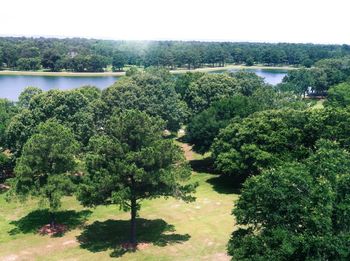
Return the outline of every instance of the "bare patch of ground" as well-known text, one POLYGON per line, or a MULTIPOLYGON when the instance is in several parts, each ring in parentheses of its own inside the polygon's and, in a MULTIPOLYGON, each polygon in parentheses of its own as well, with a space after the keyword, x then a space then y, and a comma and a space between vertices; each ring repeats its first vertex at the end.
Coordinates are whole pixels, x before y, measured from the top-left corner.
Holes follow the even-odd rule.
POLYGON ((65 225, 61 224, 57 224, 53 227, 49 224, 47 224, 45 225, 39 229, 38 233, 41 235, 50 235, 52 236, 62 234, 68 230, 68 227, 65 225))
POLYGON ((181 146, 181 147, 184 152, 185 157, 187 161, 195 160, 194 159, 194 154, 192 150, 192 146, 190 146, 190 145, 186 143, 182 143, 181 146))

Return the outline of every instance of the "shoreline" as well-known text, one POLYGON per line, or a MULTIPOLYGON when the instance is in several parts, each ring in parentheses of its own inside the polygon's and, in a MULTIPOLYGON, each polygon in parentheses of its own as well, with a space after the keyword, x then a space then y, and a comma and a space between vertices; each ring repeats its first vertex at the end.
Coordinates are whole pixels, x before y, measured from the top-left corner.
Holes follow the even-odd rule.
MULTIPOLYGON (((61 77, 119 77, 124 76, 126 72, 53 72, 31 71, 16 71, 4 70, 0 71, 0 75, 28 76, 40 76, 61 77)), ((208 67, 192 69, 191 70, 185 69, 170 70, 170 73, 175 74, 179 74, 189 72, 206 72, 221 71, 233 69, 240 70, 248 69, 257 70, 278 70, 285 71, 297 69, 296 67, 284 66, 263 66, 257 65, 253 66, 237 65, 228 65, 223 67, 208 67)))

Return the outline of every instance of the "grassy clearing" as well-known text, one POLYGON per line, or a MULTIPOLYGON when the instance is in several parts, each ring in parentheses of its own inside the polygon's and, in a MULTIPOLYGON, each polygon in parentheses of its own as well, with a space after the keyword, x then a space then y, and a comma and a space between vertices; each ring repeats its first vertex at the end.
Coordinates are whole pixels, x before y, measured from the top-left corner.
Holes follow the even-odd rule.
MULTIPOLYGON (((146 243, 141 249, 134 253, 120 253, 116 247, 127 239, 129 228, 129 213, 121 212, 116 206, 100 207, 93 209, 85 209, 72 197, 64 197, 62 211, 58 216, 58 221, 69 226, 70 231, 59 237, 40 236, 36 232, 41 225, 47 223, 45 210, 37 210, 37 201, 31 200, 24 204, 12 202, 8 203, 4 200, 4 195, 0 195, 0 260, 107 260, 119 255, 121 260, 229 260, 226 254, 226 245, 234 226, 234 220, 230 213, 234 202, 238 197, 231 185, 224 181, 219 177, 210 173, 193 172, 192 180, 199 183, 196 195, 197 201, 189 204, 173 199, 166 200, 162 198, 143 201, 138 222, 139 240, 146 243)), ((201 155, 193 153, 193 160, 196 166, 200 165, 201 160, 205 161, 201 155)))

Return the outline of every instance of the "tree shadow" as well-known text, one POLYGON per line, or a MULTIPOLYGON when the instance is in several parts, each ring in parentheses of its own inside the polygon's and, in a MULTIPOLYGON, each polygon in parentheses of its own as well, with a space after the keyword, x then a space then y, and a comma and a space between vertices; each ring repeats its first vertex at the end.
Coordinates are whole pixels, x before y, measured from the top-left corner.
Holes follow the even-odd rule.
POLYGON ((212 174, 217 174, 216 170, 215 172, 213 161, 211 157, 207 157, 199 160, 193 160, 189 161, 189 163, 193 171, 200 173, 202 172, 212 174))
MULTIPOLYGON (((15 221, 11 221, 10 224, 17 226, 8 232, 11 235, 15 235, 21 233, 25 234, 30 233, 38 233, 39 229, 45 225, 50 223, 50 215, 48 209, 40 209, 31 212, 25 216, 20 219, 15 221)), ((55 213, 55 219, 57 224, 61 224, 66 226, 68 231, 81 226, 85 223, 90 215, 91 215, 92 211, 88 210, 77 211, 73 210, 67 210, 63 211, 59 211, 55 213)), ((58 234, 53 235, 55 236, 62 236, 62 233, 58 234)))
POLYGON ((215 191, 221 194, 240 194, 242 186, 245 180, 243 178, 239 177, 232 176, 226 175, 218 175, 207 180, 208 183, 212 186, 215 191))
MULTIPOLYGON (((110 249, 114 251, 109 255, 112 257, 119 257, 128 251, 121 246, 129 241, 130 221, 126 220, 107 220, 102 222, 96 221, 92 224, 87 226, 81 235, 77 237, 77 238, 80 243, 82 248, 86 249, 92 252, 96 252, 105 251, 110 249)), ((189 240, 190 236, 189 234, 176 234, 174 226, 169 224, 162 219, 150 220, 140 218, 136 220, 137 226, 137 240, 141 243, 152 244, 158 246, 165 246, 170 244, 179 243, 189 240)))

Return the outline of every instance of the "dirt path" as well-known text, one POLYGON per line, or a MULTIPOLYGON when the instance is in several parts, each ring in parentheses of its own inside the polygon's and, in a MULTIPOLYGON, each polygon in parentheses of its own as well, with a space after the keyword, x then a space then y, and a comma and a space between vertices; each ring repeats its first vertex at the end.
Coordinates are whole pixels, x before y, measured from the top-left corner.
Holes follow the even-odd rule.
POLYGON ((182 143, 181 146, 181 147, 184 152, 185 157, 187 161, 195 160, 194 159, 194 154, 192 150, 192 146, 190 146, 190 145, 186 143, 182 143))

